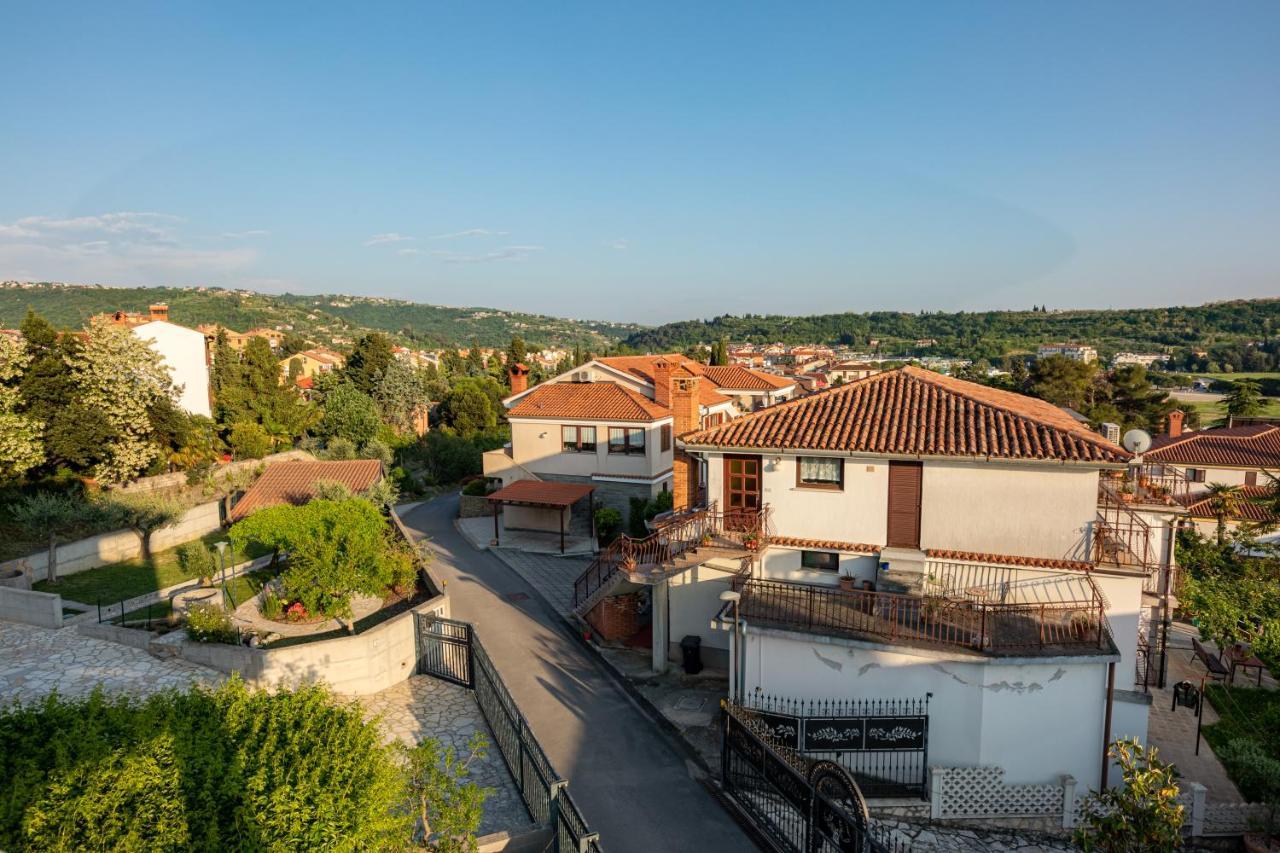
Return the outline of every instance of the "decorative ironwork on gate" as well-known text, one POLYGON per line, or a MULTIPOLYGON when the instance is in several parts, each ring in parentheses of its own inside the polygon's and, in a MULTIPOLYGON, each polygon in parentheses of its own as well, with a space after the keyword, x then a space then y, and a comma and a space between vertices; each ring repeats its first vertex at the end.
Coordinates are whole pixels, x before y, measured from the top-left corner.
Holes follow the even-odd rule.
POLYGON ((843 700, 798 700, 767 695, 749 696, 743 710, 752 712, 777 744, 812 759, 828 759, 849 771, 862 790, 872 797, 914 796, 926 800, 928 788, 928 706, 932 693, 922 698, 843 700))
POLYGON ((722 753, 722 781, 726 795, 776 852, 783 853, 895 853, 909 848, 890 840, 887 834, 873 826, 857 782, 846 768, 830 760, 810 761, 774 741, 759 712, 726 703, 724 738, 722 753))
POLYGON ((568 782, 557 774, 484 648, 472 624, 420 613, 417 617, 418 672, 471 688, 500 752, 528 810, 534 821, 551 829, 552 841, 548 849, 554 853, 601 853, 599 834, 591 831, 568 791, 568 782))

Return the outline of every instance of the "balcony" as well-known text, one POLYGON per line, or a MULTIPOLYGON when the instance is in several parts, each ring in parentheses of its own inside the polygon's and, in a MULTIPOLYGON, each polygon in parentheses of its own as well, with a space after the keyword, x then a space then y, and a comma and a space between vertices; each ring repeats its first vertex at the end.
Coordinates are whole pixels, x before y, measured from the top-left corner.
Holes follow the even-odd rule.
POLYGON ((811 584, 753 579, 741 581, 740 616, 752 626, 928 648, 961 650, 989 656, 1069 656, 1111 654, 1115 651, 1106 625, 1105 600, 1089 578, 1065 576, 1010 583, 1006 582, 944 595, 910 595, 882 592, 845 590, 811 584))

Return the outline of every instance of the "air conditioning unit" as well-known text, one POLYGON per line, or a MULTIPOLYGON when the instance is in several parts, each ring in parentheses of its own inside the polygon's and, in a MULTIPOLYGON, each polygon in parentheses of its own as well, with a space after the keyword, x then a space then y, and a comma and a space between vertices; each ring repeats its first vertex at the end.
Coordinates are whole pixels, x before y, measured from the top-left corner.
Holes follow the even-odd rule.
POLYGON ((580 371, 573 374, 573 382, 586 383, 590 381, 590 375, 589 371, 580 371))
POLYGON ((1100 433, 1109 441, 1118 444, 1121 438, 1120 427, 1117 423, 1105 422, 1100 425, 1100 433))

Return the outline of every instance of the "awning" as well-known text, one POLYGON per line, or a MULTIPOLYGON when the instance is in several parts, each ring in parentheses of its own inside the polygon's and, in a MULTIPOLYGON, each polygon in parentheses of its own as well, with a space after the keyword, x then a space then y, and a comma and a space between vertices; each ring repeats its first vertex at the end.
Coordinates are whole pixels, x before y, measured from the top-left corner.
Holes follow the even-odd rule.
POLYGON ((589 484, 539 481, 535 480, 521 480, 488 495, 486 499, 495 504, 510 504, 562 508, 571 506, 594 491, 595 487, 589 484))

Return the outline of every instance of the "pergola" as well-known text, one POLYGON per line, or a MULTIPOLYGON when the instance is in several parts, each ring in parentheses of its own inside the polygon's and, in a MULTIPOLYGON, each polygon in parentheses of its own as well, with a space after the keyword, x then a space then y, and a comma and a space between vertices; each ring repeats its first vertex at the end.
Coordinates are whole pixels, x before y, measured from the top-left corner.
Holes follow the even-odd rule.
MULTIPOLYGON (((565 512, 575 503, 585 497, 591 497, 596 487, 589 484, 527 480, 520 480, 487 496, 493 508, 495 542, 500 542, 500 529, 499 514, 501 505, 516 505, 558 510, 560 525, 560 550, 563 555, 565 548, 565 512)), ((594 502, 592 497, 590 511, 593 540, 595 536, 594 502)))

